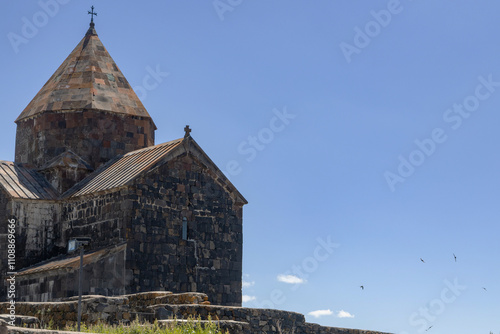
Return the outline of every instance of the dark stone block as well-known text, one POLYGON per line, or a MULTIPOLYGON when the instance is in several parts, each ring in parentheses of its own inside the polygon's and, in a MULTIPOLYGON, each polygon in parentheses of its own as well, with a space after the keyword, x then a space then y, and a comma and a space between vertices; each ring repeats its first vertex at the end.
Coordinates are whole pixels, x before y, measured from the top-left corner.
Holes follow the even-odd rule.
POLYGON ((156 308, 155 312, 156 317, 158 320, 173 319, 174 317, 174 313, 170 310, 165 309, 164 307, 159 307, 161 308, 156 308))

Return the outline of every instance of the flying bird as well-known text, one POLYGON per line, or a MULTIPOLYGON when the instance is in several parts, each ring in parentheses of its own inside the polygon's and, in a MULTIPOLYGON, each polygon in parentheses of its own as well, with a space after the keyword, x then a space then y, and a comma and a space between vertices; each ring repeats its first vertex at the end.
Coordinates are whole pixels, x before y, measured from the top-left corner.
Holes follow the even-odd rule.
POLYGON ((488 290, 484 287, 482 288, 486 291, 488 290))
POLYGON ((454 259, 456 263, 457 259, 457 258, 455 254, 453 253, 454 259))
POLYGON ((420 257, 421 262, 425 263, 425 261, 421 258, 420 257))
POLYGON ((359 287, 363 290, 364 290, 364 286, 362 285, 359 287))
POLYGON ((425 330, 427 331, 433 327, 432 325, 425 330))

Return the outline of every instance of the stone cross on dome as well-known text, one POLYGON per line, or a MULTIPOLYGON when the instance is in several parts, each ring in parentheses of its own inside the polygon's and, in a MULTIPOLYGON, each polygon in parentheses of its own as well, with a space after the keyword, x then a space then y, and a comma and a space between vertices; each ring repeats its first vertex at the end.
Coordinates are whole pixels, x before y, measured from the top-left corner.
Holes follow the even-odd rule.
POLYGON ((185 133, 184 138, 186 138, 190 136, 190 132, 193 130, 189 128, 189 125, 185 125, 187 126, 184 129, 185 133))
POLYGON ((93 24, 93 19, 94 15, 97 16, 97 14, 98 13, 94 12, 94 6, 91 6, 91 11, 87 11, 89 12, 87 13, 91 15, 91 24, 93 24))

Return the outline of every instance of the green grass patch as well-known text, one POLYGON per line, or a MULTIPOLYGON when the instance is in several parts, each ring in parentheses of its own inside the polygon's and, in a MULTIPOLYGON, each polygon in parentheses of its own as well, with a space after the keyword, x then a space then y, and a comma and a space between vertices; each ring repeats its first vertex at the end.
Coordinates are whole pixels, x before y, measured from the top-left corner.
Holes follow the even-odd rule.
MULTIPOLYGON (((160 323, 156 320, 154 323, 142 322, 136 319, 128 325, 111 325, 104 323, 99 323, 95 325, 86 326, 85 324, 81 324, 81 332, 115 334, 225 334, 230 332, 223 332, 215 321, 211 321, 207 323, 202 323, 195 321, 191 318, 186 322, 178 322, 166 324, 160 323)), ((64 329, 68 331, 76 331, 77 329, 76 325, 64 329)))

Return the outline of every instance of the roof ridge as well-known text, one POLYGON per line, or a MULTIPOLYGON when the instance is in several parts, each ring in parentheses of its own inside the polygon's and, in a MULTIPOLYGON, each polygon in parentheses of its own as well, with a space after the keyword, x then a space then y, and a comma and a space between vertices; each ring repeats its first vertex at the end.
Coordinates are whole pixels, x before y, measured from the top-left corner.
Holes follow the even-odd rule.
POLYGON ((127 186, 137 178, 157 168, 172 159, 186 153, 193 155, 193 158, 199 160, 201 164, 205 165, 215 173, 215 179, 222 184, 220 185, 229 192, 233 193, 236 199, 243 204, 247 204, 247 201, 230 181, 194 140, 191 136, 164 143, 130 152, 124 155, 116 157, 100 167, 99 168, 61 196, 61 198, 71 198, 81 196, 93 195, 107 191, 115 191, 127 186))
POLYGON ((177 139, 162 143, 151 146, 146 147, 144 148, 129 152, 123 155, 123 156, 127 156, 136 154, 141 153, 148 150, 154 149, 158 147, 163 146, 170 145, 176 142, 181 142, 185 139, 184 138, 180 138, 178 139, 177 139))

